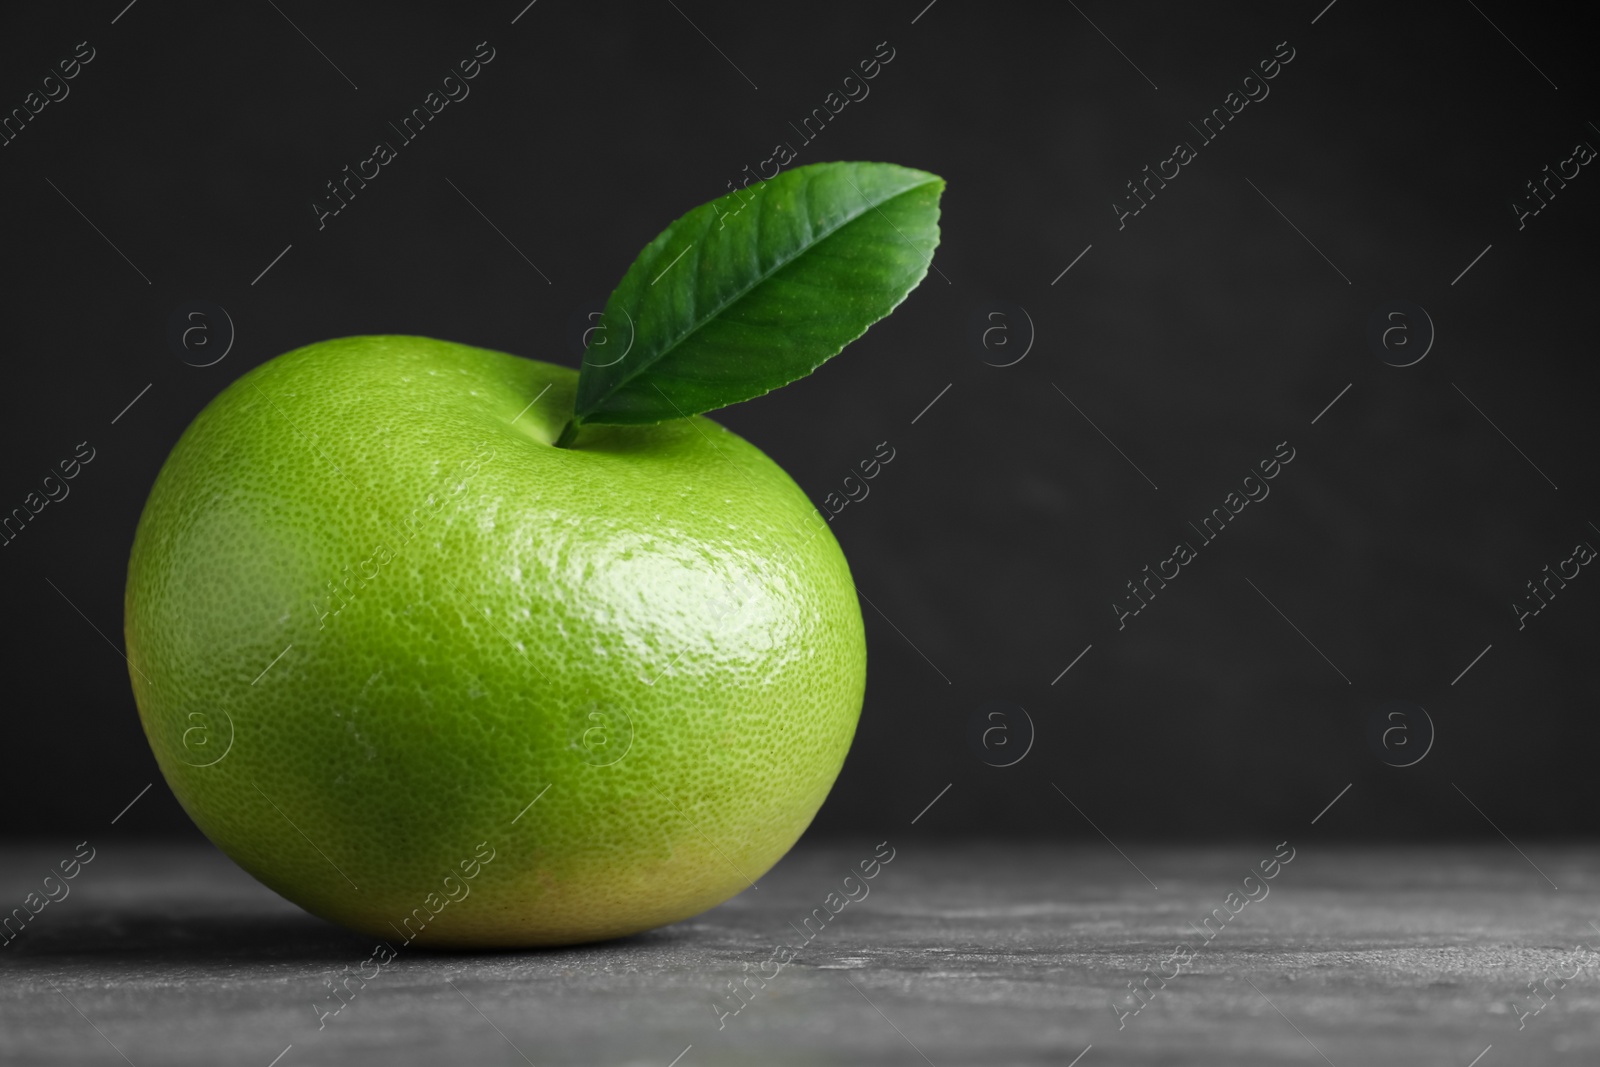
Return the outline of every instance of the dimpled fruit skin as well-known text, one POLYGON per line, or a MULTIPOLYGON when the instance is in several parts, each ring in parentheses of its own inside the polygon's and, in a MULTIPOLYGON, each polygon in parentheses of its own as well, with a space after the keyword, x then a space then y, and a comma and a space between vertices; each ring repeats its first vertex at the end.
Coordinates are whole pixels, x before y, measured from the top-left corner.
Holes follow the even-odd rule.
POLYGON ((161 470, 135 536, 126 595, 126 644, 141 722, 168 784, 204 834, 256 878, 310 912, 400 945, 533 947, 620 936, 690 917, 735 895, 774 864, 808 825, 839 772, 857 724, 866 676, 861 614, 843 553, 794 481, 755 447, 704 417, 636 427, 587 426, 573 450, 552 447, 575 398, 575 371, 492 351, 416 337, 378 336, 326 341, 279 356, 235 381, 192 422, 161 470))

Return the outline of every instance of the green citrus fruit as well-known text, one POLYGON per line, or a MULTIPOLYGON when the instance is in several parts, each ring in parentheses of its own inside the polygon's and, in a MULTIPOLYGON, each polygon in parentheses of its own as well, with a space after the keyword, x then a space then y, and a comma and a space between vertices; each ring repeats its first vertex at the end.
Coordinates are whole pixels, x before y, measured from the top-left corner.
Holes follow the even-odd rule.
POLYGON ((397 944, 541 946, 625 935, 695 915, 746 888, 787 851, 814 816, 840 769, 858 719, 866 677, 863 624, 845 557, 805 495, 778 466, 739 436, 702 417, 646 426, 586 426, 573 449, 553 446, 574 404, 575 371, 506 354, 413 336, 331 340, 282 355, 236 380, 193 421, 160 471, 135 536, 125 599, 130 674, 145 731, 169 786, 203 832, 257 879, 313 913, 397 944))

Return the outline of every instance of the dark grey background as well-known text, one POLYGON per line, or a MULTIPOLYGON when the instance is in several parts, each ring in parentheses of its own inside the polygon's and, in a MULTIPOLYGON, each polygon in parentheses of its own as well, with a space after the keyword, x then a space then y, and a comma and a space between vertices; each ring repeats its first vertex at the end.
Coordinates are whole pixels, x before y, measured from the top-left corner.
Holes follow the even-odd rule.
MULTIPOLYGON (((119 653, 125 561, 142 502, 168 449, 202 406, 248 367, 313 340, 360 333, 420 333, 577 365, 565 338, 573 309, 607 292, 645 241, 756 162, 883 40, 896 57, 796 160, 879 159, 930 169, 948 180, 937 269, 897 312, 808 380, 714 416, 767 450, 818 502, 884 439, 898 457, 833 524, 869 606, 870 682, 856 747, 815 828, 822 834, 908 820, 939 796, 934 830, 953 834, 1216 839, 1267 834, 1342 795, 1320 826, 1334 837, 1496 837, 1591 834, 1599 579, 1586 570, 1520 633, 1510 604, 1582 539, 1600 545, 1593 470, 1592 318, 1599 178, 1588 167, 1520 232, 1509 202, 1580 139, 1596 144, 1591 45, 1565 8, 1370 3, 993 5, 952 0, 772 7, 693 0, 584 4, 555 0, 485 4, 346 7, 114 1, 7 13, 0 22, 0 107, 10 109, 83 39, 98 55, 0 156, 6 341, 0 511, 17 506, 84 439, 97 459, 0 554, 6 835, 79 839, 155 781, 119 831, 195 836, 146 749, 119 653), (310 201, 483 39, 497 58, 412 146, 319 233, 310 201), (1120 632, 1111 604, 1283 440, 1297 458, 1212 546, 1120 632), (1153 165, 1283 40, 1296 58, 1145 210, 1119 230, 1112 204, 1145 164, 1153 165), (1427 358, 1406 369, 1382 364, 1364 338, 1372 310, 1399 298, 1425 307, 1439 335, 1427 358), (168 319, 193 298, 226 307, 238 337, 226 360, 195 369, 167 345, 168 319), (1428 756, 1412 767, 1368 738, 1371 714, 1390 698, 1421 704, 1438 732, 1428 756), (1016 765, 1028 729, 1012 711, 1008 747, 973 748, 971 717, 993 700, 1025 707, 1037 736, 1016 765), (972 326, 996 300, 1027 311, 1034 345, 1013 367, 1028 328, 1013 310, 1007 350, 974 347, 972 326)), ((1406 737, 1421 752, 1427 728, 1413 714, 1406 737)))

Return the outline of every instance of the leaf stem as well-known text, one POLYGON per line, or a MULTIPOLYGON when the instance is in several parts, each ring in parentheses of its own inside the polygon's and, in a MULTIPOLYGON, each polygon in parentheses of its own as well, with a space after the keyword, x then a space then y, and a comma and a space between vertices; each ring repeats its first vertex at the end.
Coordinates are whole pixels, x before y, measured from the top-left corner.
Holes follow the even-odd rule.
POLYGON ((578 427, 575 419, 567 422, 554 444, 558 448, 571 448, 578 432, 578 427))

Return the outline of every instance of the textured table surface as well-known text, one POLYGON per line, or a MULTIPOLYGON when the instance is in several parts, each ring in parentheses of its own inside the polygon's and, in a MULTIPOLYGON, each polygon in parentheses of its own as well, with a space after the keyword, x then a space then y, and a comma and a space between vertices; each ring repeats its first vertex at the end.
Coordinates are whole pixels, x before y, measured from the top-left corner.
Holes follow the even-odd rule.
MULTIPOLYGON (((1303 844, 1271 881, 1245 880, 1273 846, 1196 849, 1123 844, 1126 859, 1108 846, 952 846, 907 838, 857 902, 845 904, 806 944, 801 926, 875 843, 804 845, 738 899, 694 920, 621 942, 558 951, 444 955, 406 949, 332 1015, 327 980, 359 970, 371 946, 284 903, 210 848, 105 844, 62 899, 46 906, 0 953, 0 1064, 488 1064, 713 1065, 734 1064, 1073 1064, 1334 1064, 1500 1065, 1600 1063, 1600 953, 1600 863, 1597 847, 1420 847, 1350 848, 1303 844), (773 949, 786 944, 799 950, 774 977, 773 949)), ((59 857, 51 850, 10 846, 0 851, 0 901, 20 905, 59 857)))

